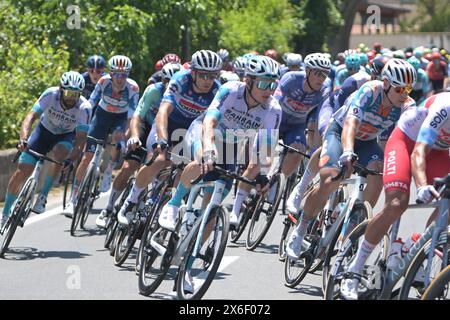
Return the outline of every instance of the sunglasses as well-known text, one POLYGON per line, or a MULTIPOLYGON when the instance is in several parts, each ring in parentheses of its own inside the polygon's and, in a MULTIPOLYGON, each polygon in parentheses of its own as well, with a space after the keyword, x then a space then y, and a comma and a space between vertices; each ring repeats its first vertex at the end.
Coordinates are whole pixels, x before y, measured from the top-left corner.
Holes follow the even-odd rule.
POLYGON ((62 92, 64 97, 67 98, 79 98, 81 96, 81 92, 80 91, 76 91, 63 89, 62 92))
POLYGON ((99 70, 101 69, 88 69, 89 74, 90 73, 101 74, 105 71, 103 69, 99 70))
POLYGON ((219 73, 211 73, 197 72, 197 76, 202 80, 214 80, 218 78, 219 77, 219 73))
POLYGON ((263 80, 259 80, 255 82, 257 88, 261 90, 268 90, 266 89, 275 90, 277 87, 277 83, 273 81, 263 80))
POLYGON ((328 76, 328 73, 322 71, 314 70, 313 72, 314 76, 324 79, 328 76))
POLYGON ((115 78, 128 78, 129 74, 130 73, 125 73, 126 72, 122 73, 111 73, 111 76, 115 78))
POLYGON ((395 92, 399 94, 404 94, 406 92, 408 94, 410 94, 412 90, 412 86, 408 86, 404 87, 394 87, 395 92))

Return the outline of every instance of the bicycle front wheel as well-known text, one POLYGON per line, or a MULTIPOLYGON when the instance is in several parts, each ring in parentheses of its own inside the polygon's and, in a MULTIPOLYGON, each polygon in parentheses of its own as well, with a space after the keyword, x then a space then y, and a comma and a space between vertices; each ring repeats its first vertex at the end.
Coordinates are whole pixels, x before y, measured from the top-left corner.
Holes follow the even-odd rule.
POLYGON ((93 180, 94 172, 94 168, 91 164, 88 169, 87 174, 81 183, 78 193, 77 202, 74 211, 71 224, 70 233, 73 237, 83 215, 84 211, 88 210, 90 194, 90 186, 93 180))
POLYGON ((450 292, 449 288, 450 284, 450 266, 447 266, 444 270, 440 272, 438 276, 432 281, 430 285, 422 296, 422 300, 450 300, 450 292))
POLYGON ((186 299, 194 300, 201 299, 208 289, 212 282, 218 269, 224 253, 228 238, 229 224, 228 216, 223 208, 220 206, 212 209, 208 218, 208 221, 203 233, 199 238, 197 234, 192 238, 179 269, 177 277, 177 293, 179 299, 188 300, 186 299), (199 246, 198 254, 194 252, 197 245, 199 246))
POLYGON ((0 250, 0 258, 3 258, 6 252, 18 226, 21 222, 24 217, 28 216, 28 214, 31 209, 32 200, 35 187, 35 183, 34 179, 29 179, 26 183, 22 189, 16 201, 15 206, 12 211, 9 219, 5 228, 5 234, 0 250))
POLYGON ((253 213, 247 236, 246 246, 248 250, 253 250, 261 243, 269 229, 274 219, 280 203, 282 194, 285 184, 285 177, 282 173, 274 177, 274 181, 272 187, 276 188, 273 199, 268 199, 271 193, 270 189, 266 195, 261 196, 256 206, 255 212, 253 213), (272 200, 270 202, 266 200, 272 200))

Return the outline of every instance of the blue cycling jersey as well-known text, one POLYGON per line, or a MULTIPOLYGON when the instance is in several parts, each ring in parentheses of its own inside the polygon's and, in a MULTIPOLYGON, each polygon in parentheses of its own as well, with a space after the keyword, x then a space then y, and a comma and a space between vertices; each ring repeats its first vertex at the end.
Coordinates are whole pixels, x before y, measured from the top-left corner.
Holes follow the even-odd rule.
MULTIPOLYGON (((84 72, 82 75, 85 81, 85 86, 82 92, 82 94, 85 98, 89 100, 90 96, 94 90, 96 85, 92 82, 88 72, 84 72)), ((103 73, 102 76, 106 75, 106 73, 103 73)))
POLYGON ((274 95, 278 100, 282 108, 283 112, 282 121, 281 125, 287 125, 306 124, 308 117, 308 115, 321 105, 323 101, 329 93, 329 85, 324 83, 319 91, 314 91, 309 93, 304 90, 304 86, 306 79, 306 73, 303 71, 293 71, 285 74, 280 81, 277 89, 274 95))
POLYGON ((128 118, 131 118, 136 108, 139 98, 139 87, 135 81, 129 78, 126 79, 126 83, 124 89, 117 95, 113 93, 112 82, 111 76, 108 74, 99 79, 94 91, 89 98, 89 101, 93 107, 98 104, 100 108, 110 113, 128 113, 128 118))
POLYGON ((366 141, 374 139, 380 134, 387 138, 398 120, 403 110, 415 105, 415 101, 409 97, 402 106, 393 106, 384 110, 382 106, 383 86, 383 82, 375 80, 367 82, 361 86, 361 88, 350 96, 346 104, 333 114, 333 118, 342 128, 347 117, 353 117, 357 118, 359 123, 357 128, 356 139, 366 141))
POLYGON ((345 80, 341 87, 334 91, 330 96, 330 105, 333 109, 333 112, 337 111, 344 103, 347 98, 354 92, 362 86, 365 82, 369 81, 371 77, 364 71, 360 71, 352 75, 345 80))
POLYGON ((192 121, 201 114, 208 108, 212 101, 220 86, 219 81, 214 81, 212 88, 208 93, 196 93, 193 89, 194 85, 191 70, 183 70, 178 72, 173 76, 163 97, 162 102, 168 102, 173 106, 173 110, 169 116, 169 122, 175 122, 181 126, 179 127, 188 128, 192 121))

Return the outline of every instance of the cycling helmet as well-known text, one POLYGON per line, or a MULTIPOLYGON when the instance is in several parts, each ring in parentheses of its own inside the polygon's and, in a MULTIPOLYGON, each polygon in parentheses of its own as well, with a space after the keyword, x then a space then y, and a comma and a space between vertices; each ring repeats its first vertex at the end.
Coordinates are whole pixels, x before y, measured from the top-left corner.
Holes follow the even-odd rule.
POLYGON ((163 80, 170 80, 174 74, 180 70, 181 68, 181 64, 177 63, 168 63, 164 65, 162 69, 162 73, 161 76, 163 80))
POLYGON ((173 53, 168 53, 161 59, 164 65, 168 63, 180 63, 181 61, 180 57, 177 55, 173 53))
POLYGON ((248 60, 246 68, 246 76, 262 77, 264 78, 279 79, 280 75, 279 63, 267 56, 262 56, 260 55, 255 57, 248 60))
POLYGON ((407 61, 408 62, 414 67, 417 72, 420 67, 420 63, 421 64, 419 59, 418 59, 414 56, 410 57, 407 61))
POLYGON ((417 79, 417 75, 416 71, 412 65, 408 62, 404 60, 396 58, 393 58, 388 61, 383 69, 381 74, 383 80, 388 78, 389 83, 395 87, 402 87, 411 86, 415 83, 417 79))
POLYGON ((296 65, 300 66, 302 62, 302 56, 299 54, 293 53, 289 53, 286 58, 286 64, 288 67, 291 66, 296 65))
POLYGON ((233 64, 234 70, 236 72, 244 72, 247 63, 247 59, 243 57, 238 57, 234 60, 233 64))
POLYGON ((248 61, 250 59, 255 57, 257 55, 253 53, 246 53, 248 54, 244 54, 242 57, 246 59, 248 61))
POLYGON ((224 71, 226 72, 222 72, 219 79, 221 83, 222 84, 223 84, 230 81, 240 81, 240 80, 239 76, 235 73, 234 72, 224 71))
POLYGON ((64 89, 77 91, 81 91, 84 89, 85 85, 85 81, 83 77, 80 73, 73 71, 68 71, 70 72, 66 72, 61 76, 60 83, 61 87, 64 89))
POLYGON ((431 55, 431 60, 436 60, 434 59, 440 60, 441 58, 441 54, 438 52, 432 52, 431 55))
POLYGON ((361 62, 359 54, 350 54, 352 55, 348 55, 345 59, 345 64, 347 69, 350 70, 350 69, 355 70, 359 70, 360 66, 361 66, 361 62))
POLYGON ((322 70, 323 71, 330 72, 331 68, 331 64, 330 59, 327 58, 324 54, 320 53, 313 53, 306 56, 304 62, 306 67, 312 69, 322 70))
POLYGON ((162 60, 158 60, 155 65, 155 70, 158 71, 162 70, 163 65, 164 67, 164 62, 163 64, 162 60))
POLYGON ((383 69, 386 63, 390 58, 386 56, 382 55, 378 55, 372 60, 371 67, 371 74, 375 76, 380 76, 383 69))
POLYGON ((218 54, 210 50, 201 50, 196 52, 192 55, 191 68, 193 70, 216 71, 221 70, 222 66, 222 60, 218 54))
POLYGON ((423 57, 424 53, 423 47, 418 47, 413 50, 413 54, 416 58, 421 59, 423 57))
POLYGON ((393 52, 393 57, 396 58, 405 60, 405 53, 401 50, 397 50, 393 52))
POLYGON ((264 55, 269 57, 275 60, 279 59, 278 58, 278 52, 274 49, 269 49, 265 51, 264 55))
POLYGON ((102 56, 98 55, 93 55, 88 58, 86 64, 89 69, 102 69, 106 67, 106 63, 104 58, 102 56))
POLYGON ((223 49, 219 49, 217 53, 222 60, 222 61, 227 60, 228 60, 229 56, 229 52, 225 49, 221 48, 223 49))
POLYGON ((361 63, 361 65, 365 66, 366 65, 367 65, 369 58, 368 60, 368 55, 365 53, 360 53, 359 56, 361 63))
POLYGON ((108 63, 109 63, 109 68, 111 72, 130 72, 132 65, 131 61, 128 57, 121 55, 116 55, 112 57, 111 57, 108 63))

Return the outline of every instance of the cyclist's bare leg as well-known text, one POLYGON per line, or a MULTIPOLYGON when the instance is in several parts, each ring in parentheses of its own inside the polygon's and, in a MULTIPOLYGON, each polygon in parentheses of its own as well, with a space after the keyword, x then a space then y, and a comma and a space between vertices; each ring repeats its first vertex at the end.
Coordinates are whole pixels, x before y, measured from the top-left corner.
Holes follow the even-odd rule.
MULTIPOLYGON (((285 176, 288 177, 294 172, 299 165, 301 160, 302 160, 302 156, 296 153, 292 153, 288 152, 285 157, 282 166, 282 171, 285 176)), ((305 149, 303 145, 296 143, 295 143, 290 145, 290 146, 299 150, 302 151, 305 149)))
POLYGON ((126 186, 128 179, 132 176, 135 171, 139 169, 140 163, 134 160, 125 160, 122 166, 122 167, 115 178, 113 183, 112 188, 118 191, 123 191, 126 186))
POLYGON ((26 163, 19 163, 16 170, 11 177, 8 184, 7 193, 15 195, 17 195, 20 191, 24 183, 29 176, 30 176, 34 169, 34 165, 33 165, 26 163))
MULTIPOLYGON (((383 187, 383 183, 382 176, 368 175, 367 180, 367 185, 364 191, 364 199, 370 203, 372 207, 375 207, 383 187)), ((366 167, 369 169, 375 170, 379 172, 383 172, 383 163, 380 161, 373 161, 366 167)))
MULTIPOLYGON (((170 161, 166 159, 166 154, 159 154, 156 158, 154 162, 149 166, 143 166, 139 171, 137 175, 135 184, 138 188, 143 189, 156 177, 158 173, 169 165, 170 165, 170 161)), ((147 158, 151 158, 153 153, 152 152, 148 154, 147 158)))

